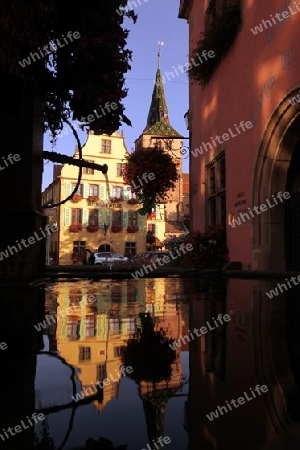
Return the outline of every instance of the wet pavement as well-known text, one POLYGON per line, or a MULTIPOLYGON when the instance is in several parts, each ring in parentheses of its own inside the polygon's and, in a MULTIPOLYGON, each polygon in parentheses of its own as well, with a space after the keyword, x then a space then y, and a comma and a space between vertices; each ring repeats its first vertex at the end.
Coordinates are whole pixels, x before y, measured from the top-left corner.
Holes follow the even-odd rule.
POLYGON ((2 379, 0 449, 98 449, 157 450, 162 448, 198 450, 253 449, 268 449, 270 443, 298 423, 300 412, 300 365, 299 290, 297 286, 270 299, 266 294, 279 280, 259 280, 183 279, 175 278, 155 279, 58 282, 35 288, 4 288, 1 297, 1 342, 6 343, 0 349, 2 379))

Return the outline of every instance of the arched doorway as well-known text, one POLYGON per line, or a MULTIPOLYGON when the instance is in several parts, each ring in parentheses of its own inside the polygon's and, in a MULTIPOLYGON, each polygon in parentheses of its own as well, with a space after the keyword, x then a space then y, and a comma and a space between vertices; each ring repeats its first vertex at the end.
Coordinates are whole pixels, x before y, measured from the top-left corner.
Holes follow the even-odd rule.
POLYGON ((265 130, 259 150, 255 167, 252 192, 253 206, 258 206, 266 203, 266 199, 272 200, 272 195, 276 196, 280 192, 288 191, 291 195, 291 199, 269 209, 262 214, 255 216, 253 220, 252 240, 253 256, 253 269, 272 270, 300 269, 300 256, 296 256, 300 251, 300 216, 298 212, 298 206, 300 206, 300 167, 298 154, 300 150, 300 103, 291 104, 290 101, 299 88, 290 93, 278 106, 274 112, 265 130), (287 232, 291 238, 287 240, 287 232))

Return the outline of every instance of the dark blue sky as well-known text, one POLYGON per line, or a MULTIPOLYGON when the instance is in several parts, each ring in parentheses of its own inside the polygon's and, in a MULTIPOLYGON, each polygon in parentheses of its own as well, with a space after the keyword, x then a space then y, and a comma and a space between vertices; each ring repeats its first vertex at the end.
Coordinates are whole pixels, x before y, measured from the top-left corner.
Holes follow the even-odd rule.
MULTIPOLYGON (((126 19, 125 26, 131 30, 128 40, 128 48, 133 51, 132 68, 126 75, 126 86, 129 90, 127 98, 124 99, 125 113, 132 123, 132 128, 124 124, 119 131, 124 130, 126 144, 129 151, 134 148, 134 142, 142 132, 145 127, 153 90, 157 64, 158 41, 163 41, 165 45, 161 46, 161 59, 160 64, 162 75, 165 75, 165 91, 171 125, 184 136, 188 136, 183 116, 188 108, 188 82, 187 75, 180 72, 177 65, 184 65, 188 60, 188 28, 186 20, 178 19, 179 0, 134 0, 137 6, 134 11, 139 15, 136 24, 126 19), (167 77, 165 72, 170 73, 167 77)), ((70 134, 59 139, 55 151, 69 155, 74 155, 75 142, 74 137, 70 134)), ((43 178, 43 190, 52 180, 52 163, 45 162, 43 178)), ((44 150, 51 150, 51 145, 47 135, 45 135, 44 144, 44 150)), ((86 141, 86 133, 79 133, 82 144, 86 141)), ((184 171, 188 171, 187 159, 185 160, 184 171)), ((135 7, 132 0, 131 5, 135 7)))

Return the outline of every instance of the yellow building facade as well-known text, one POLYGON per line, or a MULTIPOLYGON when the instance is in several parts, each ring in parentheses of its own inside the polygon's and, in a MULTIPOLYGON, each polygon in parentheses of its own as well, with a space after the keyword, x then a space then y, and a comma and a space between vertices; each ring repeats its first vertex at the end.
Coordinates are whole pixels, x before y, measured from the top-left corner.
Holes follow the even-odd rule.
MULTIPOLYGON (((146 218, 138 213, 140 206, 130 188, 124 185, 122 173, 128 152, 123 135, 115 131, 111 136, 88 134, 88 139, 82 150, 83 159, 98 164, 108 164, 108 174, 84 167, 80 186, 72 199, 56 208, 52 208, 45 211, 50 221, 57 223, 58 231, 50 236, 48 244, 48 253, 50 260, 57 264, 70 264, 82 261, 85 253, 83 249, 88 248, 93 251, 103 251, 111 249, 125 256, 130 251, 133 255, 146 250, 146 218)), ((54 168, 54 180, 45 190, 42 195, 43 205, 56 203, 68 197, 75 188, 78 176, 78 167, 69 165, 56 166, 54 168)), ((74 158, 78 157, 78 153, 75 153, 74 158)))

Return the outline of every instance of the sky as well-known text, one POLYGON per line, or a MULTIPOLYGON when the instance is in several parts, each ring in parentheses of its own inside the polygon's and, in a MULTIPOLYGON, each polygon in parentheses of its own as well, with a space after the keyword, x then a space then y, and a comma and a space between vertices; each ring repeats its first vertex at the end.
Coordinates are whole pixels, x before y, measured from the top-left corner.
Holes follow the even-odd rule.
MULTIPOLYGON (((126 116, 131 120, 132 128, 123 123, 118 132, 124 131, 126 145, 130 153, 134 148, 134 142, 142 133, 146 125, 154 84, 158 59, 157 55, 159 48, 158 41, 165 42, 160 51, 161 55, 160 62, 161 74, 166 77, 164 86, 168 109, 170 124, 183 136, 189 136, 184 119, 184 115, 188 109, 188 76, 178 70, 178 65, 185 65, 188 61, 188 26, 186 20, 178 18, 179 0, 131 0, 131 5, 138 16, 136 24, 125 18, 124 27, 130 30, 127 48, 133 51, 131 69, 125 76, 128 95, 123 101, 126 116), (173 72, 173 75, 166 76, 164 72, 173 72)), ((72 133, 59 139, 54 151, 71 156, 73 155, 76 143, 72 133)), ((43 176, 43 191, 53 180, 53 164, 45 160, 43 176)), ((49 135, 45 133, 44 140, 44 150, 52 151, 49 135)), ((85 142, 87 137, 85 132, 78 132, 82 146, 85 142)), ((184 172, 188 172, 188 162, 185 158, 183 168, 184 172)), ((188 140, 183 142, 188 145, 188 140)))

